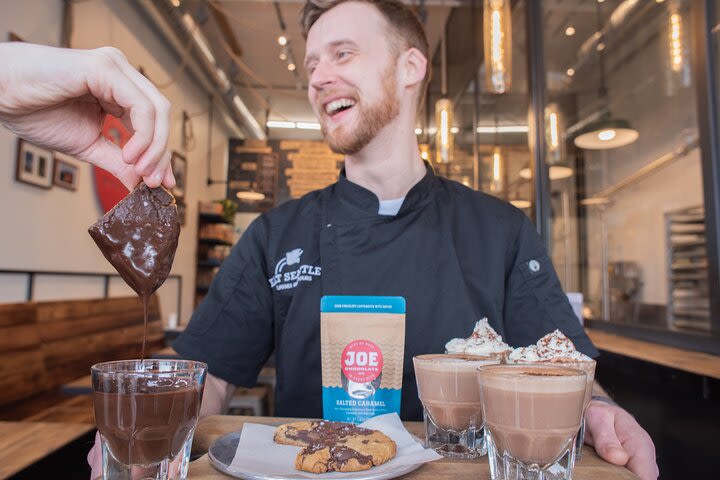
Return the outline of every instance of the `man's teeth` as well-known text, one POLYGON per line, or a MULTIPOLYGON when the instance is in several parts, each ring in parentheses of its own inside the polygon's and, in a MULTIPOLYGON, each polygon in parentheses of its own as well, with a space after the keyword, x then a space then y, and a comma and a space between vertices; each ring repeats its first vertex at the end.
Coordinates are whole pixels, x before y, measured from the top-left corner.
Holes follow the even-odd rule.
POLYGON ((344 98, 342 99, 336 100, 328 103, 325 107, 325 112, 331 115, 335 113, 342 108, 351 107, 355 105, 355 101, 350 99, 344 98))

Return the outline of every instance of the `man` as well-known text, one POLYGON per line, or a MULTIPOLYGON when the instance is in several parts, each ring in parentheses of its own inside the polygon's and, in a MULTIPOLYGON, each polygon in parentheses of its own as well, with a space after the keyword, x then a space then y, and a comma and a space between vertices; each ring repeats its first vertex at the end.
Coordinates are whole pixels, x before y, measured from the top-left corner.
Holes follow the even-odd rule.
MULTIPOLYGON (((334 151, 345 154, 345 170, 338 183, 277 208, 255 220, 223 265, 208 294, 174 347, 182 355, 209 363, 210 373, 204 412, 218 411, 234 385, 252 386, 262 365, 274 351, 277 364, 276 413, 281 416, 318 417, 322 415, 319 303, 322 295, 401 295, 407 300, 405 359, 401 413, 404 419, 420 419, 421 415, 411 358, 417 354, 441 351, 449 338, 467 336, 476 320, 485 316, 510 345, 528 345, 557 327, 570 337, 581 351, 594 357, 598 354, 574 316, 539 237, 524 214, 503 202, 436 176, 421 160, 414 131, 416 111, 428 82, 428 46, 419 20, 396 0, 310 0, 303 9, 302 22, 307 41, 305 66, 309 79, 309 100, 320 122, 325 139, 334 151), (284 274, 303 269, 314 274, 302 276, 302 281, 285 281, 284 274)), ((629 414, 609 401, 593 400, 587 412, 587 439, 607 461, 627 466, 644 479, 657 478, 653 441, 629 414)))
POLYGON ((167 148, 170 108, 168 100, 115 49, 109 47, 92 50, 74 50, 14 42, 0 44, 0 122, 16 134, 37 145, 70 155, 103 168, 117 177, 130 189, 134 188, 142 178, 148 186, 155 187, 162 184, 170 189, 175 183, 170 164, 170 153, 167 148), (121 150, 102 135, 102 123, 107 113, 119 118, 135 133, 121 150))

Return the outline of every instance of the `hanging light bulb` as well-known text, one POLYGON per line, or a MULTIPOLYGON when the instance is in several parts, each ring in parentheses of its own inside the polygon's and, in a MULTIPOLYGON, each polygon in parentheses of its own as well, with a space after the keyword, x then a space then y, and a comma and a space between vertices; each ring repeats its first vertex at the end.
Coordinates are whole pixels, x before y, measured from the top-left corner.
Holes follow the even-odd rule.
POLYGON ((451 131, 451 127, 453 120, 453 106, 451 100, 443 98, 436 102, 435 109, 435 123, 437 128, 436 137, 436 161, 439 163, 448 163, 452 161, 454 140, 454 136, 451 131))
POLYGON ((681 10, 682 2, 675 2, 669 8, 667 17, 666 34, 667 38, 665 58, 666 58, 666 95, 673 96, 679 87, 688 87, 690 84, 690 67, 688 46, 689 42, 687 37, 688 31, 685 16, 681 10))
POLYGON ((492 93, 500 94, 509 92, 511 84, 511 60, 512 46, 510 0, 484 0, 484 45, 486 72, 486 87, 492 93))
POLYGON ((504 189, 503 182, 503 171, 504 159, 500 147, 496 146, 492 149, 492 179, 490 187, 491 192, 496 193, 500 192, 504 189))

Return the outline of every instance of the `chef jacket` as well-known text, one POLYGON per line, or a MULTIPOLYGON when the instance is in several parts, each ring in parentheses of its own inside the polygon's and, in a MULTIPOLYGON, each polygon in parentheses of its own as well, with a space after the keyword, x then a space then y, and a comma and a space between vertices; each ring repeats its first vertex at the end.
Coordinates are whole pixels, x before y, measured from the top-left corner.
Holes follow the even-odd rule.
POLYGON ((403 296, 407 301, 401 417, 405 420, 421 420, 423 411, 417 393, 412 357, 419 354, 443 352, 445 343, 454 337, 469 337, 476 321, 484 316, 510 346, 527 346, 557 328, 567 335, 581 352, 595 358, 598 354, 575 316, 538 234, 525 214, 508 203, 435 175, 428 165, 426 174, 407 194, 396 216, 379 215, 377 195, 342 176, 336 184, 284 204, 255 219, 224 261, 206 297, 194 313, 185 331, 173 345, 182 356, 208 363, 210 373, 236 386, 254 387, 259 371, 274 351, 277 371, 275 410, 276 416, 322 418, 320 323, 320 300, 323 295, 356 295, 403 296))

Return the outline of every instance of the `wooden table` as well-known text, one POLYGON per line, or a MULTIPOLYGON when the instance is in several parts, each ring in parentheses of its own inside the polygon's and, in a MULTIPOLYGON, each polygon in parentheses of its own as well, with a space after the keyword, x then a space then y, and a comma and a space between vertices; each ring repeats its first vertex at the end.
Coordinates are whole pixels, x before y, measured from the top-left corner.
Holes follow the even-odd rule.
POLYGON ((0 421, 0 478, 6 478, 20 471, 92 430, 96 427, 91 424, 30 422, 10 422, 0 421))
MULTIPOLYGON (((444 478, 452 478, 456 480, 478 480, 490 478, 487 456, 474 461, 453 461, 442 459, 425 464, 417 470, 402 477, 406 479, 433 480, 444 478)), ((287 419, 263 417, 212 416, 201 420, 196 431, 193 446, 193 453, 205 453, 214 440, 227 433, 241 429, 244 421, 274 425, 278 425, 292 420, 287 419)), ((593 480, 634 479, 638 478, 627 469, 609 464, 598 457, 594 450, 586 445, 584 448, 582 460, 576 466, 573 476, 574 480, 593 480)), ((216 470, 211 464, 206 454, 190 464, 188 480, 226 480, 230 477, 216 470)), ((422 438, 424 434, 422 422, 405 422, 406 426, 411 433, 422 438)))
POLYGON ((592 341, 598 349, 632 358, 641 360, 711 378, 720 379, 720 356, 691 351, 626 337, 588 328, 586 332, 592 341))

